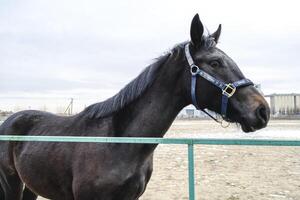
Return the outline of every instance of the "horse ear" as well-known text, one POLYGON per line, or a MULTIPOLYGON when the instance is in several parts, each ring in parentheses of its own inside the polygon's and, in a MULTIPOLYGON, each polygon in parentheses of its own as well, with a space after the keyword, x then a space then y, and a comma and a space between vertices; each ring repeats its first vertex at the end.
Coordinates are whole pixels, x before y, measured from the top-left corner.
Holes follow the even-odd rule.
POLYGON ((211 36, 211 38, 212 36, 217 44, 221 33, 221 31, 222 27, 220 23, 218 27, 218 28, 211 36))
POLYGON ((196 46, 200 46, 201 44, 202 37, 204 29, 203 26, 202 22, 201 22, 198 14, 196 14, 193 19, 191 23, 190 35, 192 44, 196 46))

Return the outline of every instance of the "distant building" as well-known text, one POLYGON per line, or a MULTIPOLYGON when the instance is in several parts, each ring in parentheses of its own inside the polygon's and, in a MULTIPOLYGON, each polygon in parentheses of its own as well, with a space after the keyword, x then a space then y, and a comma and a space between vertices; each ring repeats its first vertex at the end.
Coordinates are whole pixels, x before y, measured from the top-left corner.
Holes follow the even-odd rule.
MULTIPOLYGON (((194 118, 201 119, 209 119, 208 115, 201 111, 202 110, 197 110, 194 106, 190 105, 181 110, 177 117, 179 119, 190 119, 194 118)), ((210 114, 214 116, 216 114, 213 112, 208 110, 206 111, 210 113, 210 114)))
POLYGON ((267 95, 265 96, 270 98, 271 115, 296 115, 300 114, 300 94, 290 93, 292 94, 273 94, 267 95))

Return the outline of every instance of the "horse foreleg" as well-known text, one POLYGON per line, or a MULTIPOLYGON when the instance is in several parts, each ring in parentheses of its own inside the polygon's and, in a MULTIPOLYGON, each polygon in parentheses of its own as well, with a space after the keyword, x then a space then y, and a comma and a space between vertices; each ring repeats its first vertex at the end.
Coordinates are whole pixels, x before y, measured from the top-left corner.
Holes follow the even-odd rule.
POLYGON ((4 194, 4 196, 3 200, 21 200, 23 187, 23 184, 20 179, 17 175, 8 175, 9 176, 5 177, 6 179, 6 184, 2 184, 2 190, 4 194))
POLYGON ((3 190, 0 184, 0 198, 1 200, 5 198, 5 195, 3 190))
POLYGON ((26 185, 23 191, 23 196, 22 200, 36 200, 38 196, 34 193, 28 188, 27 189, 26 185))

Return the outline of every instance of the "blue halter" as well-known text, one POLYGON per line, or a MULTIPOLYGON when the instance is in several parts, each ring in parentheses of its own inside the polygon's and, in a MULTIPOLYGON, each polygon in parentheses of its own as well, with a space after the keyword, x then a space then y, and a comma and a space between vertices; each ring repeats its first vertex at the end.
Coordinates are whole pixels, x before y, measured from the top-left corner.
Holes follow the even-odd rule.
POLYGON ((222 117, 226 117, 228 103, 228 99, 233 96, 236 90, 236 89, 247 86, 254 85, 252 81, 248 79, 243 79, 236 81, 232 83, 225 84, 225 83, 215 78, 202 70, 196 65, 195 65, 192 57, 190 53, 189 47, 189 43, 185 45, 185 55, 190 67, 191 75, 192 75, 191 80, 191 92, 192 102, 195 107, 199 110, 203 111, 204 112, 213 119, 218 122, 220 122, 218 120, 198 105, 196 97, 196 86, 197 76, 200 76, 219 88, 220 88, 222 92, 221 109, 221 115, 222 117))

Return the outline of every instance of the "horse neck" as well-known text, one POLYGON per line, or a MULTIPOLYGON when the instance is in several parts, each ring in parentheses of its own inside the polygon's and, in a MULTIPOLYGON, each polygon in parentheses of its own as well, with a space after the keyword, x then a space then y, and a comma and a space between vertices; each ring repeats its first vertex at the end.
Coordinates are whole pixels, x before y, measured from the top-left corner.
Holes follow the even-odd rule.
POLYGON ((184 82, 183 69, 184 61, 173 61, 178 59, 174 59, 172 55, 161 68, 156 79, 150 88, 147 89, 144 94, 126 107, 115 116, 117 127, 116 133, 120 133, 122 134, 117 136, 137 137, 163 137, 181 109, 189 103, 186 98, 184 82))

